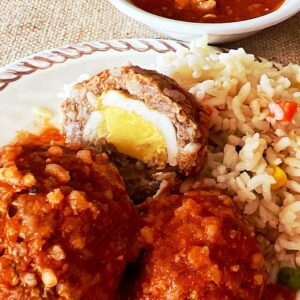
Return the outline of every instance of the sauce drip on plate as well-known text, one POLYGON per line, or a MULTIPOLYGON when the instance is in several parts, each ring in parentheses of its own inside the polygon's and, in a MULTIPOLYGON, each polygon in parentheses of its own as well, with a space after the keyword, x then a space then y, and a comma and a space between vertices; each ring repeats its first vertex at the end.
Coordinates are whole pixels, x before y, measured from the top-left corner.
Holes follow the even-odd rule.
POLYGON ((193 22, 218 23, 233 22, 251 19, 270 13, 278 9, 283 4, 284 0, 131 0, 131 2, 141 9, 159 16, 177 20, 193 22))

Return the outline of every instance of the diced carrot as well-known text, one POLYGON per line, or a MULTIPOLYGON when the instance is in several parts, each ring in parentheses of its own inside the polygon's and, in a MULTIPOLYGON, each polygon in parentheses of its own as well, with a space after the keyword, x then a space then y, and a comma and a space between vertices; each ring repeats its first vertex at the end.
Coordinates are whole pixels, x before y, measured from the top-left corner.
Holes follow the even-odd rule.
POLYGON ((294 117, 297 111, 297 103, 290 101, 281 100, 275 104, 275 102, 273 105, 273 103, 269 105, 270 116, 276 118, 276 120, 283 122, 291 121, 294 117))

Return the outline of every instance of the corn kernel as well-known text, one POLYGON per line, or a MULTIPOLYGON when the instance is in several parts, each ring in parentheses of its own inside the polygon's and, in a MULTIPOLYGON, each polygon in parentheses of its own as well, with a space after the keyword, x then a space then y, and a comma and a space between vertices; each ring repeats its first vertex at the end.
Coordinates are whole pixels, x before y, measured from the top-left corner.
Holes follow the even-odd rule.
POLYGON ((269 165, 267 168, 267 172, 268 170, 271 176, 272 175, 276 181, 276 183, 272 184, 271 189, 274 190, 278 189, 283 186, 287 183, 287 176, 285 172, 279 167, 277 166, 273 166, 269 165))

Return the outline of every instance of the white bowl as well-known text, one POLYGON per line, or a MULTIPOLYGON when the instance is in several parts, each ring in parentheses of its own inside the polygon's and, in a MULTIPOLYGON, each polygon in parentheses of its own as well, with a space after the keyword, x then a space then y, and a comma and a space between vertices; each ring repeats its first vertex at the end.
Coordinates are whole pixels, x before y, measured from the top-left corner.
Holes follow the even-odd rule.
POLYGON ((141 22, 159 32, 180 40, 189 41, 204 34, 208 34, 209 42, 214 44, 235 41, 249 36, 261 30, 279 23, 289 18, 300 11, 300 0, 286 0, 282 6, 277 10, 269 14, 256 18, 248 20, 228 23, 196 23, 179 21, 158 16, 147 12, 135 6, 127 0, 109 0, 119 11, 141 22))

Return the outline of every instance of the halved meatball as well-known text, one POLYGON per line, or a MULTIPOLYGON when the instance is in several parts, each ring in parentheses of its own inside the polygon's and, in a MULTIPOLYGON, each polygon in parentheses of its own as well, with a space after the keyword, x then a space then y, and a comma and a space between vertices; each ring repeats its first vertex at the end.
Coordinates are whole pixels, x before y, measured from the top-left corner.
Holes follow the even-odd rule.
POLYGON ((140 269, 140 273, 131 299, 176 299, 223 300, 239 299, 252 300, 261 299, 267 276, 263 257, 255 240, 254 230, 236 211, 230 198, 214 192, 195 191, 182 195, 174 195, 148 200, 140 206, 143 213, 144 226, 141 230, 141 238, 145 246, 145 254, 140 269))
POLYGON ((135 259, 139 252, 136 240, 139 224, 139 217, 125 191, 123 182, 116 168, 108 162, 107 154, 100 154, 89 149, 82 149, 70 146, 10 145, 0 149, 0 193, 1 197, 0 208, 0 299, 113 299, 122 273, 127 263, 135 259))
POLYGON ((160 184, 164 180, 164 189, 167 182, 174 184, 174 177, 179 179, 183 176, 196 173, 201 170, 205 161, 207 142, 208 127, 207 116, 197 102, 194 96, 181 88, 173 79, 151 70, 146 70, 136 66, 128 66, 104 71, 93 77, 89 80, 75 85, 68 99, 63 103, 64 123, 64 131, 68 142, 77 142, 95 146, 110 154, 124 178, 127 187, 131 186, 130 194, 135 201, 156 193, 160 184), (137 165, 141 167, 142 171, 138 170, 137 165))

